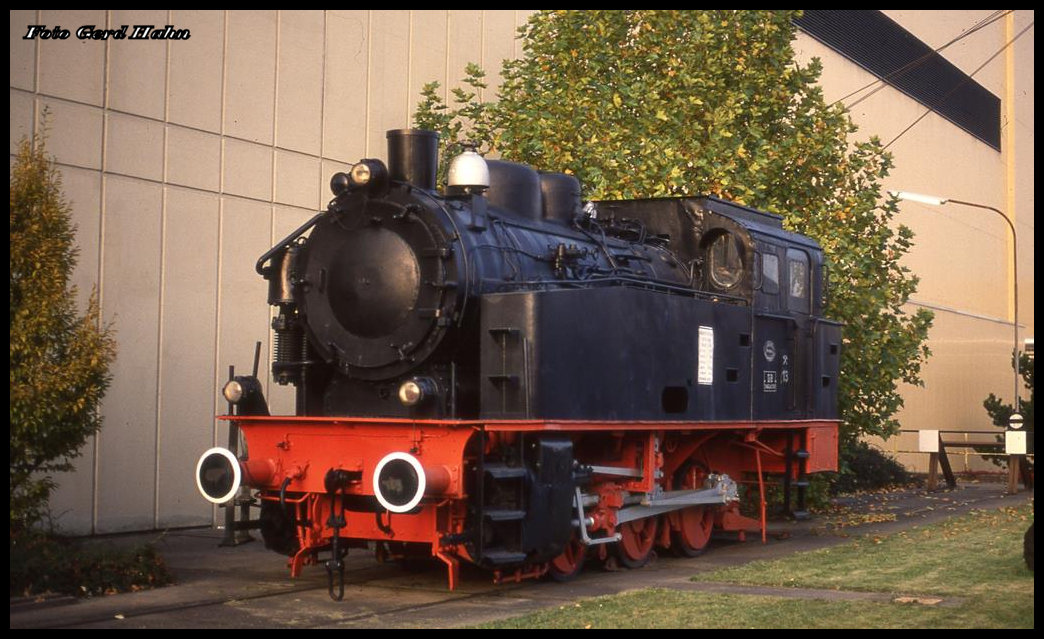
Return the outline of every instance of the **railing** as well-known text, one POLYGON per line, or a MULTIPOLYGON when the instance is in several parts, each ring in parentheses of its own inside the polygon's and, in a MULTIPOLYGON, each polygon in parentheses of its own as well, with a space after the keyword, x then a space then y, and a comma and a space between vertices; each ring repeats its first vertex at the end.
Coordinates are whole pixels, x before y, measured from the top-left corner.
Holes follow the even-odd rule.
POLYGON ((956 488, 956 479, 951 466, 949 456, 953 449, 971 449, 975 452, 964 452, 965 455, 997 456, 1006 458, 1008 469, 1008 494, 1018 493, 1018 483, 1020 478, 1025 486, 1030 489, 1033 485, 1033 476, 1023 458, 1027 456, 1027 449, 1032 458, 1032 446, 1026 447, 1027 432, 1023 431, 979 431, 957 430, 903 430, 902 433, 918 433, 918 451, 902 451, 926 453, 930 454, 928 475, 926 486, 927 490, 936 490, 938 482, 938 473, 940 466, 949 489, 956 488), (1005 436, 1000 442, 996 438, 1002 432, 1005 436))

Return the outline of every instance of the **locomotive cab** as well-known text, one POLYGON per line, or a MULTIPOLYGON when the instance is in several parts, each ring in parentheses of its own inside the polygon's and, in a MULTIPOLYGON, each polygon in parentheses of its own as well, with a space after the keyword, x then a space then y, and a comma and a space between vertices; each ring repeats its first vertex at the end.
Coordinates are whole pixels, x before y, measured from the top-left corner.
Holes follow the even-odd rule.
MULTIPOLYGON (((681 260, 691 265, 693 288, 721 303, 718 308, 740 305, 748 311, 728 324, 745 326, 734 338, 723 336, 716 343, 740 344, 743 364, 726 364, 723 376, 727 382, 741 384, 750 397, 748 418, 806 419, 820 417, 836 418, 837 383, 840 365, 841 325, 823 317, 826 294, 826 270, 823 251, 813 239, 783 229, 782 217, 709 196, 694 198, 666 198, 598 203, 599 208, 617 217, 641 221, 647 234, 665 238, 681 260)), ((700 413, 699 418, 722 418, 733 413, 700 413)), ((732 404, 733 397, 715 400, 715 405, 732 404)))
POLYGON ((808 237, 783 229, 782 217, 709 197, 706 201, 708 230, 704 233, 706 285, 712 290, 735 290, 751 301, 753 318, 752 387, 754 418, 807 419, 817 417, 836 417, 837 384, 840 365, 841 325, 823 317, 826 292, 824 253, 818 244, 808 237))

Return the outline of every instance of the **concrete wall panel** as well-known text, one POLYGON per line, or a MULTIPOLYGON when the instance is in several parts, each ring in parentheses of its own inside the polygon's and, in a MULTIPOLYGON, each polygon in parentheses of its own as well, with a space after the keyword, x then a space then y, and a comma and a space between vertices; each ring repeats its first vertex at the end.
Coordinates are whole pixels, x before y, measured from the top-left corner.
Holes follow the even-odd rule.
POLYGON ((30 93, 12 90, 10 98, 10 153, 13 155, 17 153, 21 140, 30 138, 34 130, 35 110, 35 97, 30 93))
POLYGON ((214 354, 217 329, 215 319, 218 297, 219 197, 215 194, 169 186, 165 193, 165 211, 163 237, 162 304, 160 314, 159 391, 158 421, 157 526, 197 525, 209 523, 212 508, 199 495, 192 480, 198 456, 212 444, 215 398, 218 392, 216 381, 220 376, 214 354))
POLYGON ((221 180, 221 137, 215 134, 175 125, 168 125, 167 132, 166 182, 212 192, 219 192, 221 180))
POLYGON ((70 207, 72 220, 76 228, 76 240, 79 251, 76 267, 73 273, 72 282, 77 288, 77 300, 80 309, 86 309, 92 289, 96 288, 100 265, 100 243, 102 173, 97 171, 68 167, 62 171, 63 192, 70 207))
POLYGON ((284 11, 279 14, 279 53, 276 113, 276 143, 278 147, 314 155, 321 154, 324 58, 324 14, 320 11, 284 11))
POLYGON ((106 154, 106 172, 142 178, 154 181, 162 181, 164 173, 164 126, 163 122, 110 111, 106 128, 106 146, 114 152, 106 154))
POLYGON ((119 351, 111 371, 113 379, 104 401, 105 426, 99 435, 97 514, 96 532, 115 532, 152 527, 155 517, 157 467, 156 432, 159 314, 161 272, 162 186, 121 176, 110 176, 104 181, 102 259, 102 298, 104 318, 115 322, 119 351))
POLYGON ((335 159, 344 162, 353 162, 365 156, 366 150, 368 111, 368 80, 370 73, 370 11, 329 11, 327 15, 325 36, 326 50, 323 115, 323 157, 335 159))
POLYGON ((104 111, 89 106, 50 98, 40 99, 40 104, 37 114, 36 130, 41 131, 45 121, 47 128, 47 150, 60 164, 93 169, 101 169, 104 148, 103 143, 104 111))
POLYGON ((273 144, 277 22, 275 11, 230 11, 228 21, 228 35, 224 111, 224 134, 237 138, 268 145, 273 144))
MULTIPOLYGON (((225 196, 221 203, 221 231, 219 241, 219 279, 217 319, 218 332, 217 343, 218 380, 215 380, 215 388, 219 388, 227 377, 228 366, 233 365, 240 374, 249 373, 253 360, 255 341, 262 341, 259 375, 262 379, 269 368, 270 337, 269 312, 267 304, 267 282, 258 276, 254 268, 257 258, 272 246, 272 204, 225 196)), ((225 411, 227 404, 218 396, 212 392, 207 398, 216 414, 225 411)), ((215 445, 227 446, 227 428, 222 424, 215 429, 215 445)))
POLYGON ((222 180, 222 192, 250 198, 270 201, 272 197, 273 171, 273 152, 271 147, 230 138, 225 138, 224 145, 222 180))
POLYGON ((409 125, 412 126, 413 113, 421 99, 421 91, 424 85, 436 81, 440 84, 439 93, 445 101, 447 94, 446 84, 448 43, 446 35, 450 12, 445 10, 411 11, 412 28, 410 58, 409 98, 408 102, 409 110, 409 125))
POLYGON ((321 181, 320 171, 320 161, 318 157, 278 149, 275 153, 275 202, 292 205, 317 211, 324 205, 320 200, 319 186, 321 181))
POLYGON ((37 11, 29 10, 11 10, 9 27, 10 35, 10 87, 31 91, 35 90, 36 76, 36 40, 24 40, 28 25, 39 24, 37 20, 37 11))
POLYGON ((387 158, 386 130, 408 128, 410 108, 408 103, 409 87, 408 65, 410 57, 410 10, 372 12, 370 37, 371 67, 368 90, 368 115, 366 157, 387 158))
POLYGON ((104 100, 106 51, 103 43, 100 47, 98 41, 80 40, 75 35, 76 29, 86 25, 94 25, 98 28, 106 28, 107 20, 106 11, 40 11, 40 24, 52 29, 59 27, 70 32, 69 38, 63 39, 37 40, 39 63, 38 85, 40 92, 72 101, 102 107, 104 100))
MULTIPOLYGON (((108 108, 161 120, 165 117, 168 43, 164 40, 148 41, 108 40, 108 79, 108 108)), ((119 29, 126 24, 129 33, 133 33, 134 25, 155 25, 158 29, 168 24, 168 11, 112 11, 109 29, 119 29)))
POLYGON ((216 133, 222 133, 224 97, 226 34, 226 13, 218 11, 173 11, 172 15, 173 25, 177 28, 190 29, 191 37, 188 42, 171 43, 169 50, 170 66, 168 86, 166 97, 169 121, 182 125, 216 133), (192 46, 183 46, 190 41, 192 46))

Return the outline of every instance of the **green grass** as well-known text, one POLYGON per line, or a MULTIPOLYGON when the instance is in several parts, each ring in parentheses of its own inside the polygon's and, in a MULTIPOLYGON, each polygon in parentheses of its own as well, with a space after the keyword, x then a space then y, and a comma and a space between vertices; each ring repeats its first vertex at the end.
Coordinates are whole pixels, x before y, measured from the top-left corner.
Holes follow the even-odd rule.
POLYGON ((1033 577, 1024 564, 1022 556, 1022 536, 1033 517, 1032 507, 978 511, 931 526, 916 527, 887 536, 865 536, 845 544, 780 560, 755 562, 742 566, 697 576, 694 580, 774 586, 797 586, 824 589, 965 596, 991 593, 1010 584, 1022 584, 1033 590, 1033 577))
POLYGON ((1022 536, 1034 516, 1031 504, 1024 507, 974 512, 933 526, 917 527, 888 536, 867 536, 833 548, 797 554, 781 560, 755 562, 739 567, 701 574, 693 580, 773 587, 790 587, 886 593, 889 601, 850 601, 709 593, 656 589, 586 600, 484 626, 488 628, 957 628, 1034 628, 1034 581, 1022 558, 1022 536), (936 605, 891 602, 900 595, 930 596, 944 600, 936 605))

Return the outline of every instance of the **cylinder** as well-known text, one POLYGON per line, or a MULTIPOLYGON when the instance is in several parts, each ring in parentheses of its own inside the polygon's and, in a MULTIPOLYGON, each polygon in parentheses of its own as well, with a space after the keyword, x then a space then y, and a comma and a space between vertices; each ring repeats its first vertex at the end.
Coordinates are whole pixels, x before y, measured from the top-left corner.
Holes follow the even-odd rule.
POLYGON ((433 131, 418 129, 400 129, 387 131, 388 155, 388 167, 391 180, 407 183, 418 188, 429 190, 435 190, 438 165, 438 144, 439 134, 433 131))
POLYGON ((294 303, 291 284, 291 270, 297 255, 300 250, 300 245, 293 244, 272 257, 270 272, 265 276, 269 283, 268 305, 275 305, 294 303))
POLYGON ((449 489, 452 478, 450 470, 444 465, 432 465, 423 467, 426 477, 426 486, 425 493, 429 495, 440 495, 444 493, 449 489))
POLYGON ((306 341, 304 330, 299 320, 284 308, 272 321, 273 335, 273 356, 272 369, 277 381, 280 385, 295 384, 300 382, 303 363, 307 360, 306 341))
POLYGON ((407 513, 417 507, 424 495, 438 495, 447 491, 452 480, 450 470, 443 465, 435 464, 424 466, 415 456, 402 452, 393 452, 382 458, 375 468, 373 475, 373 488, 375 497, 382 506, 392 513, 407 513))
POLYGON ((276 466, 274 460, 267 458, 240 460, 240 467, 243 480, 243 485, 258 488, 271 484, 276 472, 276 466))

